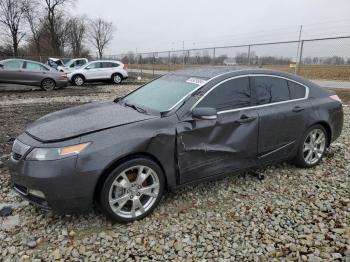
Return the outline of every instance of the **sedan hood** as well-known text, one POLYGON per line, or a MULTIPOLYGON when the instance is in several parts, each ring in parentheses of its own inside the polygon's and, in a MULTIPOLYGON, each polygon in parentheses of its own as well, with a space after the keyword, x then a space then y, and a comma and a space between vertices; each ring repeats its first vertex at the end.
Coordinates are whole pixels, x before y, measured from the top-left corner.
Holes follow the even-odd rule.
POLYGON ((53 142, 65 140, 71 138, 105 129, 141 121, 158 117, 140 113, 135 110, 113 102, 104 102, 102 103, 92 103, 79 106, 55 112, 47 115, 39 119, 26 129, 26 133, 38 140, 42 142, 53 142))

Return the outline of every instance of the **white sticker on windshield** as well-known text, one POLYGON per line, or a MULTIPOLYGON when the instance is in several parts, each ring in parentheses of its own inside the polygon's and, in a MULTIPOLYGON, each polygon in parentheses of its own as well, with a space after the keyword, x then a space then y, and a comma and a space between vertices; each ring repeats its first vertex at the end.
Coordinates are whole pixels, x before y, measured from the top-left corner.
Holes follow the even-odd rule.
POLYGON ((199 85, 205 84, 206 82, 205 80, 197 78, 190 78, 185 82, 190 83, 191 83, 199 85))

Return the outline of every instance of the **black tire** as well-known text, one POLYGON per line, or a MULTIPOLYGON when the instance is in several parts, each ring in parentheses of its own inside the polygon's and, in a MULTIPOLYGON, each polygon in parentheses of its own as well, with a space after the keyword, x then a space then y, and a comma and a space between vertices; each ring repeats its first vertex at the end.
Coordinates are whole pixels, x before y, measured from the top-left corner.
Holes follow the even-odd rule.
MULTIPOLYGON (((101 188, 100 193, 99 203, 102 210, 107 216, 115 221, 122 223, 126 223, 131 222, 142 219, 151 213, 155 209, 162 197, 164 189, 165 184, 164 175, 162 170, 157 163, 152 160, 148 158, 143 157, 139 157, 127 161, 123 163, 117 167, 109 174, 107 178, 104 182, 101 188), (144 213, 142 213, 134 217, 125 217, 124 215, 120 215, 113 211, 110 204, 110 191, 113 190, 113 184, 120 175, 126 170, 131 169, 137 166, 142 166, 146 168, 149 168, 155 172, 151 172, 158 178, 159 188, 156 197, 152 197, 153 205, 148 206, 144 213)), ((135 192, 131 193, 129 189, 129 195, 128 192, 124 192, 116 198, 124 197, 127 202, 123 204, 121 209, 128 209, 127 204, 132 208, 134 201, 128 198, 132 196, 135 192)), ((141 204, 142 204, 142 198, 147 201, 147 197, 152 198, 145 194, 137 194, 141 204)), ((142 184, 147 182, 148 179, 153 179, 153 177, 149 176, 142 184)), ((124 174, 130 175, 129 171, 125 172, 124 174)), ((121 189, 120 187, 114 186, 116 188, 121 189)), ((134 190, 139 190, 135 188, 134 190)))
POLYGON ((81 75, 75 75, 74 77, 73 75, 72 81, 73 85, 78 86, 82 86, 84 84, 85 80, 85 78, 81 75))
POLYGON ((298 166, 304 168, 310 168, 315 166, 318 165, 324 156, 326 152, 328 144, 329 139, 328 134, 324 127, 322 125, 316 124, 307 129, 304 133, 300 142, 298 149, 296 158, 294 159, 294 163, 298 166), (311 132, 316 130, 320 130, 323 134, 325 139, 324 143, 325 145, 322 151, 323 151, 321 155, 318 160, 313 163, 309 163, 305 160, 305 156, 306 152, 304 152, 304 145, 307 139, 311 132))
POLYGON ((56 83, 53 79, 49 78, 45 78, 47 79, 43 79, 41 83, 41 88, 46 91, 51 91, 55 89, 56 87, 56 83))
POLYGON ((111 76, 111 80, 114 84, 118 84, 122 83, 123 79, 123 76, 121 74, 117 73, 116 73, 111 76))

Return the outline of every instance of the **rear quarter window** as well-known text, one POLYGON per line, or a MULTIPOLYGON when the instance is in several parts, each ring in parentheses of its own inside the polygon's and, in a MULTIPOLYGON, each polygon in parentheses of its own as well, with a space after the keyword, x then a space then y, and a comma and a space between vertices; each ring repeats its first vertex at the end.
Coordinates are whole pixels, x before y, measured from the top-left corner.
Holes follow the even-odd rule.
POLYGON ((306 94, 306 88, 303 86, 294 82, 290 81, 288 81, 288 84, 290 92, 291 99, 297 99, 304 98, 306 94))

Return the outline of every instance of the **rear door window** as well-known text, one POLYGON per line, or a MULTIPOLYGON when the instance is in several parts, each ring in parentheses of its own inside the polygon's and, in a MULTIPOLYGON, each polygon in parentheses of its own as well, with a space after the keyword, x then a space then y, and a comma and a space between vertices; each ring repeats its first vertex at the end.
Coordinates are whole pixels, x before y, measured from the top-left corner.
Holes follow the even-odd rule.
POLYGON ((109 62, 102 62, 101 65, 102 63, 102 68, 108 68, 112 67, 111 63, 109 62))
POLYGON ((35 71, 47 71, 47 69, 43 66, 37 63, 30 62, 26 62, 25 68, 28 70, 35 71))
POLYGON ((290 92, 291 99, 297 99, 304 98, 306 94, 306 88, 303 86, 294 82, 290 81, 288 81, 288 84, 290 92))
POLYGON ((251 93, 249 82, 249 77, 238 78, 229 80, 221 84, 211 91, 196 107, 207 107, 216 108, 218 111, 227 110, 246 107, 250 105, 251 93))
POLYGON ((256 101, 257 104, 260 105, 272 103, 285 101, 290 99, 289 88, 286 80, 280 78, 264 76, 258 76, 256 77, 252 77, 251 80, 252 87, 255 93, 256 101))

